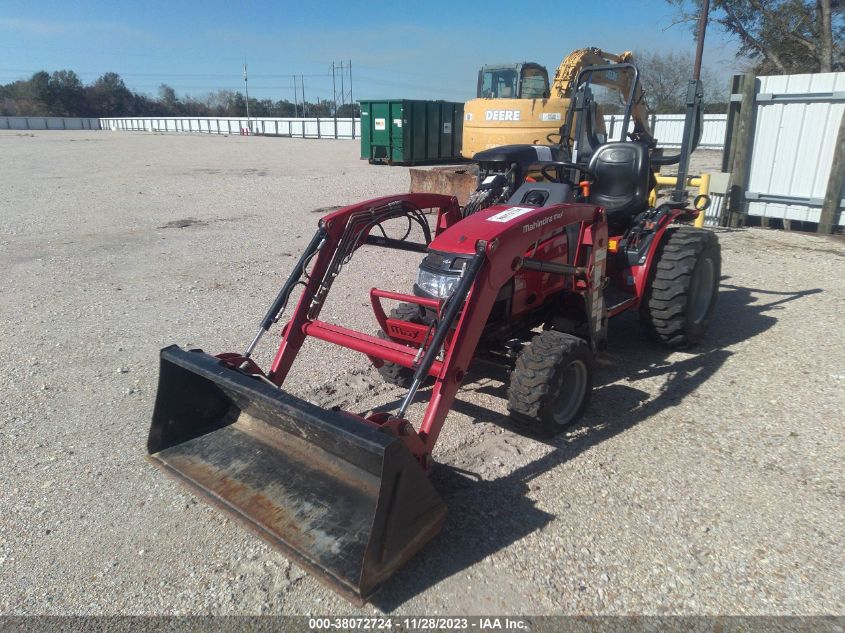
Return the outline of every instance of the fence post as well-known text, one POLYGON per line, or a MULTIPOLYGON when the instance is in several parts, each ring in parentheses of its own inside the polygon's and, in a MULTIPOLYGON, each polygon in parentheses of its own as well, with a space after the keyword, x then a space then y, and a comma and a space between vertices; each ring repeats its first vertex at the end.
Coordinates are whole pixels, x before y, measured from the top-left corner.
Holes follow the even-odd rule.
POLYGON ((723 142, 723 152, 721 172, 729 172, 733 163, 736 145, 736 137, 738 130, 736 123, 736 119, 740 111, 740 103, 733 99, 734 95, 740 95, 744 80, 744 75, 734 75, 731 80, 730 89, 730 98, 726 120, 725 135, 723 142))
POLYGON ((730 169, 731 174, 729 183, 726 210, 720 224, 735 227, 739 224, 740 217, 744 212, 745 192, 747 184, 749 161, 749 151, 753 142, 756 87, 756 73, 746 73, 742 81, 742 97, 737 124, 737 130, 730 169))
POLYGON ((841 211, 841 202, 845 180, 845 113, 843 113, 840 123, 825 196, 822 206, 820 220, 817 231, 818 233, 831 234, 837 222, 837 216, 841 211))
POLYGON ((319 139, 321 138, 320 121, 319 117, 320 116, 316 117, 317 125, 317 138, 319 139))

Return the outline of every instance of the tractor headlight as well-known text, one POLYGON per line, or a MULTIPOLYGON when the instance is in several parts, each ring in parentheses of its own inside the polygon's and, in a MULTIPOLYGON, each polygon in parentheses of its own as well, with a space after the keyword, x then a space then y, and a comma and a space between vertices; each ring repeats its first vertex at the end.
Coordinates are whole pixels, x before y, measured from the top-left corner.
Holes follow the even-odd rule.
POLYGON ((427 293, 437 298, 445 299, 453 293, 460 280, 460 275, 438 273, 421 268, 418 270, 417 286, 427 293))
POLYGON ((418 296, 426 296, 430 298, 445 299, 452 295, 458 285, 464 270, 469 260, 468 255, 434 251, 430 251, 420 264, 414 291, 418 296))

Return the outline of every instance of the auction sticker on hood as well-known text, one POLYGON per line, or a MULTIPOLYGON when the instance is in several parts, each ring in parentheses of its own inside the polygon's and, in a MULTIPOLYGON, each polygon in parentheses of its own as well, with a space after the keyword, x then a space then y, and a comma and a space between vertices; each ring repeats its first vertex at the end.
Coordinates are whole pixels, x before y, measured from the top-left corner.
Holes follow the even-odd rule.
POLYGON ((535 210, 533 207, 511 207, 486 219, 489 221, 504 223, 508 222, 520 216, 535 210))

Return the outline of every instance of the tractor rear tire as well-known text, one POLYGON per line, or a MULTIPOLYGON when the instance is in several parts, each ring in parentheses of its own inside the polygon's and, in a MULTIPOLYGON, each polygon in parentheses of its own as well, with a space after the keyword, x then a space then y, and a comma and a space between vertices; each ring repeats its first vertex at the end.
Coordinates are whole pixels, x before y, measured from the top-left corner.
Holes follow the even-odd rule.
MULTIPOLYGON (((385 361, 377 370, 385 382, 405 388, 410 386, 413 378, 414 372, 413 370, 397 364, 385 361)), ((425 323, 421 313, 421 309, 419 305, 406 303, 401 303, 390 311, 390 318, 398 319, 420 324, 425 323)), ((389 340, 389 336, 381 330, 376 333, 379 338, 389 340)))
POLYGON ((666 346, 677 348, 685 348, 693 346, 702 340, 708 328, 715 306, 721 274, 721 256, 718 238, 712 231, 690 227, 670 228, 655 256, 652 275, 640 310, 641 322, 648 336, 666 346))
POLYGON ((593 357, 587 341, 569 334, 550 330, 536 335, 518 355, 514 369, 511 375, 508 393, 508 408, 513 418, 539 425, 549 434, 558 434, 577 422, 583 414, 588 404, 592 386, 593 357))

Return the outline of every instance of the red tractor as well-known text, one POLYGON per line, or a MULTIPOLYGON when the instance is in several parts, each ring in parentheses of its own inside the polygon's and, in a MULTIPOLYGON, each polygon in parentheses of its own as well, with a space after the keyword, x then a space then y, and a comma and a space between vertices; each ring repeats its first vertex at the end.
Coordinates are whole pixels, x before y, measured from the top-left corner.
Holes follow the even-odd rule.
MULTIPOLYGON (((514 415, 556 433, 577 421, 589 403, 594 355, 605 347, 609 319, 627 311, 638 311, 646 333, 664 345, 690 347, 704 336, 713 311, 720 278, 720 250, 715 234, 689 225, 701 211, 686 206, 684 192, 678 188, 669 203, 649 208, 654 145, 635 131, 631 142, 593 142, 547 149, 517 145, 495 151, 501 172, 482 164, 478 195, 462 210, 454 197, 435 194, 401 194, 356 204, 326 215, 244 353, 211 354, 172 346, 162 350, 159 387, 148 442, 150 460, 284 550, 320 578, 353 600, 362 601, 437 533, 446 517, 446 506, 426 476, 433 465, 434 448, 457 393, 475 359, 483 356, 510 369, 509 408, 514 415), (395 411, 366 414, 317 407, 282 390, 292 363, 309 336, 366 354, 387 379, 408 389, 395 411), (379 333, 372 335, 319 319, 326 298, 345 265, 364 244, 424 254, 413 294, 371 288, 369 295, 379 333), (250 357, 261 337, 280 318, 296 287, 303 287, 270 368, 262 369, 250 357), (417 424, 407 418, 410 405, 426 381, 433 382, 424 416, 417 424), (393 220, 408 221, 403 238, 390 238, 383 226, 393 220), (408 239, 417 224, 423 241, 408 239), (382 302, 399 302, 388 316, 382 302)), ((696 135, 693 120, 701 82, 692 81, 678 181, 684 183, 689 151, 696 135)), ((585 91, 575 106, 589 114, 588 82, 580 82, 585 91)), ((562 138, 584 138, 584 115, 574 137, 566 128, 562 138)))
POLYGON ((509 410, 555 433, 576 421, 589 402, 594 354, 605 346, 609 318, 638 309, 647 333, 668 346, 689 346, 701 339, 711 318, 720 276, 720 253, 715 234, 687 225, 700 212, 672 204, 648 209, 649 171, 646 146, 638 143, 608 143, 595 150, 588 167, 552 161, 539 167, 546 180, 524 182, 507 201, 465 216, 454 197, 432 194, 405 194, 370 200, 326 215, 245 352, 212 355, 171 346, 161 351, 160 381, 148 445, 152 462, 231 514, 353 600, 362 601, 439 531, 446 514, 445 504, 426 477, 433 464, 434 448, 456 394, 475 358, 483 354, 510 367, 509 410), (364 353, 391 380, 408 388, 397 410, 362 416, 354 412, 321 409, 282 390, 295 357, 309 336, 364 353), (413 295, 374 288, 369 293, 380 337, 319 319, 328 292, 355 251, 364 244, 424 253, 413 295), (278 321, 296 286, 303 287, 271 367, 264 371, 250 357, 262 334, 278 321), (377 228, 396 218, 419 226, 424 240, 393 239, 377 228), (407 410, 425 381, 434 381, 423 420, 413 424, 407 410), (382 302, 400 302, 389 316, 382 302))

